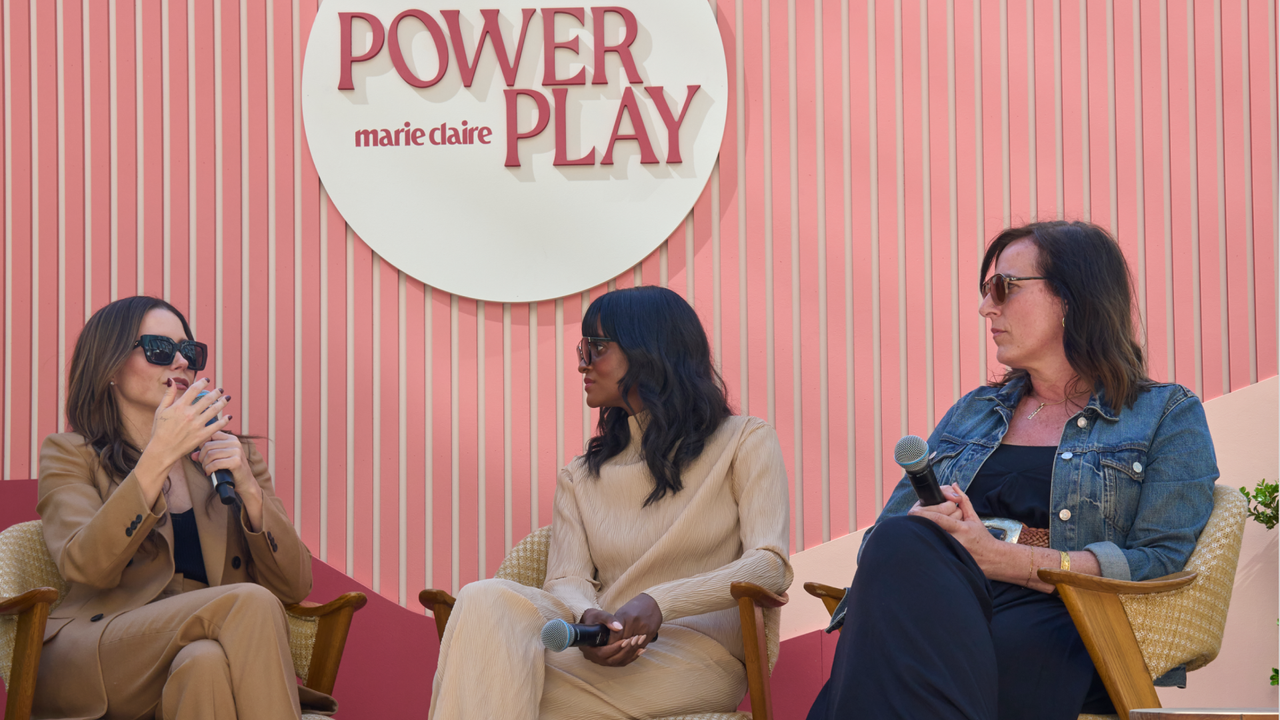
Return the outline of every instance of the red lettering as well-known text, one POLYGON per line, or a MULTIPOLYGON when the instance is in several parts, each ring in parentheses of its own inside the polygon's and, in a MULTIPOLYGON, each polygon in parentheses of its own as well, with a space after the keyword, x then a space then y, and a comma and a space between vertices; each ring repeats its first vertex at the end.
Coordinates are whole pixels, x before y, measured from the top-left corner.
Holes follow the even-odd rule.
POLYGON ((688 85, 685 103, 678 118, 674 117, 665 98, 662 86, 649 86, 645 87, 667 129, 668 135, 668 146, 667 163, 681 163, 680 142, 679 132, 692 100, 700 88, 700 85, 688 85))
POLYGON ((567 88, 556 88, 552 90, 555 106, 555 153, 554 166, 595 165, 595 146, 584 156, 575 160, 569 160, 567 156, 567 122, 566 118, 567 88))
POLYGON ((384 41, 384 29, 379 20, 372 14, 357 12, 339 12, 340 26, 340 71, 339 90, 353 90, 352 71, 352 65, 357 62, 363 62, 371 59, 376 56, 381 49, 384 41), (372 37, 369 49, 363 54, 359 56, 352 56, 352 27, 354 18, 359 18, 368 23, 372 31, 372 37))
MULTIPOLYGON (((544 130, 549 121, 550 109, 546 97, 540 92, 534 90, 518 89, 506 89, 504 93, 506 101, 507 139, 507 152, 504 167, 521 167, 518 151, 518 140, 535 137, 544 130), (518 100, 521 95, 529 97, 535 101, 537 108, 536 118, 534 127, 526 133, 518 133, 518 100)), ((482 143, 487 144, 482 137, 482 143)), ((483 129, 488 132, 488 127, 483 129)))
POLYGON ((443 124, 439 127, 433 127, 428 136, 429 142, 433 145, 441 145, 444 141, 444 136, 445 124, 443 124), (436 136, 436 132, 440 132, 440 140, 437 142, 436 136))
POLYGON ((592 84, 608 84, 605 57, 606 53, 614 53, 618 55, 626 72, 629 83, 634 84, 642 82, 630 49, 638 34, 638 25, 635 15, 630 10, 620 7, 594 7, 590 9, 593 17, 594 68, 592 84), (618 45, 609 46, 604 39, 605 29, 605 15, 613 12, 623 18, 625 30, 623 41, 618 45))
POLYGON ((418 147, 423 145, 422 139, 426 133, 422 128, 413 128, 411 136, 411 142, 418 147))
POLYGON ((390 129, 382 129, 378 144, 380 146, 392 146, 393 143, 390 129))
POLYGON ((451 145, 456 145, 463 144, 457 128, 450 128, 448 131, 448 136, 446 144, 451 145))
POLYGON ((489 127, 480 127, 478 135, 478 139, 481 144, 491 144, 487 138, 493 133, 489 127))
POLYGON ((657 164, 659 160, 653 150, 643 119, 643 114, 640 110, 632 88, 625 87, 620 106, 601 165, 613 165, 613 159, 612 155, 615 142, 621 140, 633 140, 638 142, 641 154, 641 164, 657 164), (623 117, 624 112, 628 115, 633 129, 632 135, 620 135, 619 130, 623 117))
POLYGON ((544 8, 542 12, 544 37, 544 86, 569 85, 585 85, 586 68, 581 68, 573 77, 561 80, 556 77, 556 50, 561 48, 569 50, 576 54, 579 52, 579 37, 575 35, 573 39, 561 42, 555 42, 555 19, 557 15, 569 15, 578 20, 579 24, 584 26, 584 8, 544 8))
POLYGON ((405 82, 416 88, 424 88, 431 87, 442 79, 448 67, 449 60, 445 36, 437 21, 423 10, 411 9, 398 14, 390 25, 387 43, 390 55, 395 68, 405 82), (400 22, 407 17, 412 17, 420 21, 431 35, 435 45, 438 57, 438 72, 432 79, 424 81, 418 78, 407 65, 402 53, 398 32, 400 22))
POLYGON ((441 10, 447 25, 464 86, 470 88, 487 38, 491 36, 499 65, 507 87, 513 86, 530 22, 536 10, 527 7, 523 11, 523 20, 514 60, 508 57, 499 22, 499 11, 495 9, 480 10, 484 20, 480 37, 472 60, 468 64, 462 31, 460 26, 458 10, 441 10))

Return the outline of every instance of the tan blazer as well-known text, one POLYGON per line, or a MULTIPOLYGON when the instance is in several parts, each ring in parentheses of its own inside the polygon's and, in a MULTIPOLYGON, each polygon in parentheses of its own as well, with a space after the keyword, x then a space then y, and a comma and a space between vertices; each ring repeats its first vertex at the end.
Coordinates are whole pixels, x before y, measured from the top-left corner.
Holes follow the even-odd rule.
MULTIPOLYGON (((36 708, 68 718, 100 718, 108 707, 97 650, 104 628, 114 616, 140 607, 160 597, 175 579, 172 522, 156 525, 169 509, 162 493, 152 505, 146 505, 139 482, 133 472, 117 485, 99 465, 93 450, 78 433, 61 433, 45 438, 40 452, 38 509, 49 551, 70 588, 63 602, 49 616, 35 701, 36 708)), ((235 515, 215 497, 211 482, 198 465, 186 457, 183 462, 210 586, 253 581, 269 589, 285 604, 303 601, 312 587, 311 556, 294 529, 279 498, 275 496, 266 463, 250 441, 243 441, 251 470, 263 493, 263 530, 259 533, 250 532, 245 511, 235 515)), ((155 659, 137 658, 140 667, 155 659)))

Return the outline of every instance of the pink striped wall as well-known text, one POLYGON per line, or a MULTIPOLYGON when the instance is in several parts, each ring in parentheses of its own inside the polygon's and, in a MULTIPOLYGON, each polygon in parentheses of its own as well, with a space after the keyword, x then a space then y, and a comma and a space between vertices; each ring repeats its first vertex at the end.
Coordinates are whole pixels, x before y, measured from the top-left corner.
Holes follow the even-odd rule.
MULTIPOLYGON (((901 433, 925 433, 957 396, 988 377, 990 352, 976 308, 976 274, 984 240, 1004 225, 1038 217, 1087 218, 1116 230, 1136 272, 1153 371, 1212 398, 1277 373, 1277 11, 1275 1, 997 0, 715 0, 733 86, 720 165, 693 211, 656 252, 608 285, 665 284, 688 297, 704 320, 737 405, 776 424, 793 482, 795 549, 810 547, 870 523, 896 477, 881 460, 901 433)), ((536 304, 498 305, 448 295, 402 275, 360 241, 329 202, 308 155, 296 89, 316 0, 6 0, 0 20, 4 188, 2 477, 31 478, 40 437, 61 428, 66 359, 86 316, 110 299, 137 293, 161 294, 188 312, 198 335, 215 348, 208 372, 238 397, 237 430, 265 436, 277 488, 318 557, 403 605, 426 585, 451 588, 492 573, 510 544, 549 519, 556 468, 579 452, 592 426, 571 360, 584 306, 607 288, 536 304)))

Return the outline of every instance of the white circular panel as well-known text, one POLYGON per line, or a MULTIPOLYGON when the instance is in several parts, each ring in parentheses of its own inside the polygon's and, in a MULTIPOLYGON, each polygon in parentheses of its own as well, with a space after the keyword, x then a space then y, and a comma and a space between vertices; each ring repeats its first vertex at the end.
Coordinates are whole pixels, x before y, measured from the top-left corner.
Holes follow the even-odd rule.
POLYGON ((375 252, 411 276, 449 292, 489 301, 524 302, 564 296, 599 285, 642 260, 680 225, 708 181, 723 137, 728 95, 723 43, 709 5, 695 0, 635 0, 602 8, 563 8, 554 18, 556 44, 578 42, 578 49, 555 49, 555 76, 549 78, 543 28, 551 12, 507 0, 456 0, 440 7, 413 0, 328 0, 320 6, 307 46, 302 82, 302 106, 309 149, 326 190, 343 217, 375 252), (484 27, 498 26, 509 66, 525 33, 517 65, 504 69, 491 33, 485 40, 468 87, 463 83, 484 27), (447 65, 441 75, 436 36, 443 40, 447 65), (581 72, 581 84, 550 85, 543 80, 572 80, 581 72), (603 69, 597 76, 597 43, 604 44, 603 69), (340 89, 348 66, 350 89, 340 89), (612 144, 612 165, 603 163, 612 144))

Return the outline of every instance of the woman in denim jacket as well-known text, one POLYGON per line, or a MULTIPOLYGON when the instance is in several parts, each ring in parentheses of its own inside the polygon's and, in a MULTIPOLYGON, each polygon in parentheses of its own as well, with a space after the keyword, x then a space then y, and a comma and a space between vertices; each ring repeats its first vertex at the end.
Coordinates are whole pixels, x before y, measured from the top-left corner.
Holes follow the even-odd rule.
POLYGON ((989 322, 999 361, 1009 369, 1001 379, 969 393, 949 410, 928 439, 931 461, 947 501, 922 509, 906 477, 899 483, 879 518, 865 536, 854 581, 846 597, 848 613, 829 679, 808 718, 1057 718, 1073 720, 1080 712, 1112 712, 1110 700, 1062 601, 1036 575, 1037 568, 1052 567, 1123 580, 1146 580, 1182 570, 1210 514, 1217 465, 1200 399, 1183 386, 1151 382, 1134 328, 1130 275, 1118 243, 1100 227, 1080 222, 1046 222, 1008 229, 993 239, 983 260, 980 312, 989 322), (979 518, 1002 517, 1022 525, 1018 544, 996 539, 979 518))

